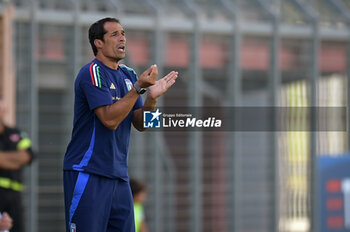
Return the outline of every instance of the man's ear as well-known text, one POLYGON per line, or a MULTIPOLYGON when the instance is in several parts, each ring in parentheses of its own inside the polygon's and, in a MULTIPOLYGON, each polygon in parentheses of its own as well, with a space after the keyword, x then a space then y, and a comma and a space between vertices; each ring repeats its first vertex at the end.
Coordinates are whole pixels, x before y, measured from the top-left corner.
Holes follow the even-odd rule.
POLYGON ((97 46, 95 47, 99 49, 102 48, 102 47, 104 43, 103 41, 99 39, 95 39, 94 41, 94 45, 97 46))

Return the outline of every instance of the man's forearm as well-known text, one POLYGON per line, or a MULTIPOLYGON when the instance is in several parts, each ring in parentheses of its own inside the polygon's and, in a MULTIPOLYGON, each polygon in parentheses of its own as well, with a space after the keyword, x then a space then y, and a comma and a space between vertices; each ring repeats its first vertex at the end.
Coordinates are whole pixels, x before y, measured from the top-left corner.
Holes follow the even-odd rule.
POLYGON ((148 95, 146 99, 143 107, 141 108, 144 110, 155 110, 156 104, 158 99, 154 99, 148 95))
POLYGON ((152 98, 148 95, 146 99, 143 107, 133 112, 133 116, 132 121, 135 128, 140 131, 144 131, 146 129, 144 128, 143 127, 143 111, 150 111, 155 110, 157 99, 154 99, 152 98))
POLYGON ((30 162, 30 156, 26 150, 17 150, 19 151, 5 152, 0 152, 0 168, 3 169, 11 170, 15 170, 19 169, 25 165, 30 162))
POLYGON ((18 170, 21 166, 16 162, 12 162, 5 157, 4 156, 3 154, 0 154, 0 169, 7 170, 18 170))
POLYGON ((113 104, 99 107, 94 110, 95 113, 103 124, 108 128, 112 130, 115 130, 131 111, 139 96, 135 89, 132 89, 122 98, 113 104))

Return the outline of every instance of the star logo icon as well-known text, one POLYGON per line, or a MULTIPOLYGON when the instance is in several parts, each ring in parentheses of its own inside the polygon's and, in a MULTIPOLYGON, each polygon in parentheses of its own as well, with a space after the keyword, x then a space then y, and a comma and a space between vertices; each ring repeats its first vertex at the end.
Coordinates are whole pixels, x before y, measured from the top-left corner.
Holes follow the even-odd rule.
POLYGON ((152 121, 156 119, 159 120, 159 116, 162 114, 158 111, 160 110, 158 108, 156 112, 153 112, 151 113, 153 116, 151 120, 152 121))
POLYGON ((143 127, 146 128, 160 128, 161 126, 161 122, 160 124, 161 118, 162 113, 161 113, 158 108, 156 111, 144 111, 143 114, 143 127))

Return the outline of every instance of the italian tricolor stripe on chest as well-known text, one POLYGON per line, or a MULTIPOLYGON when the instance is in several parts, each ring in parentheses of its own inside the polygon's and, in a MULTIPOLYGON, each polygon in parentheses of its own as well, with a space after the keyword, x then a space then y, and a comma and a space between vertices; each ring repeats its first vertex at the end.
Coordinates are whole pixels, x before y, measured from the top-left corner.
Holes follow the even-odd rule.
POLYGON ((91 75, 92 84, 96 86, 97 87, 101 88, 101 81, 100 76, 99 67, 96 63, 92 62, 90 66, 90 77, 91 75))

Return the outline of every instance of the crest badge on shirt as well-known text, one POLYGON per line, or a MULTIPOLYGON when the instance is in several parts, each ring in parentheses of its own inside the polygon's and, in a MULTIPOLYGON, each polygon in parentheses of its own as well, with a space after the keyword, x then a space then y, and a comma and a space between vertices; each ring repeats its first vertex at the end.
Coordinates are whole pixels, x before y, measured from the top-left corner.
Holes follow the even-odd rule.
POLYGON ((71 223, 70 226, 70 232, 76 232, 76 224, 75 223, 71 223))
POLYGON ((10 137, 9 137, 12 142, 18 142, 20 139, 20 135, 16 133, 15 134, 11 134, 10 137))
POLYGON ((132 83, 129 79, 125 79, 125 81, 128 91, 129 91, 133 88, 133 84, 132 83))

